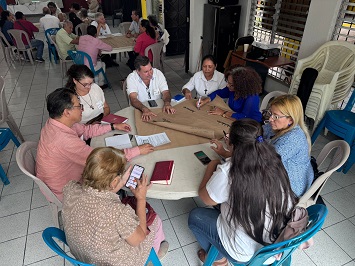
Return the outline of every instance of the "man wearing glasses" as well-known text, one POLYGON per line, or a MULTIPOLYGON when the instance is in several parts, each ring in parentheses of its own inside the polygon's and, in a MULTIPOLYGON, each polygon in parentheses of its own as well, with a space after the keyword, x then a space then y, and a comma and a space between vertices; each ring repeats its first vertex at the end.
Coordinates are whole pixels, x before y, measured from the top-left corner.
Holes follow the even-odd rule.
POLYGON ((173 114, 177 111, 171 106, 171 95, 167 83, 166 79, 161 71, 152 67, 148 57, 144 56, 137 56, 137 57, 134 63, 135 69, 127 78, 127 92, 132 106, 142 111, 142 120, 147 121, 151 120, 153 116, 157 116, 150 109, 142 103, 145 102, 162 98, 164 102, 163 111, 169 114, 173 114))
MULTIPOLYGON (((42 129, 38 146, 36 161, 36 176, 43 181, 62 202, 63 197, 62 190, 68 181, 72 180, 81 181, 81 177, 87 157, 93 149, 86 144, 84 140, 107 133, 112 130, 120 130, 130 132, 130 126, 124 123, 120 124, 102 125, 101 124, 89 125, 79 124, 82 116, 83 107, 74 91, 66 88, 62 88, 56 90, 48 95, 47 100, 47 109, 50 117, 42 129)), ((145 144, 140 146, 129 149, 124 149, 125 155, 128 160, 138 155, 152 152, 154 147, 149 144, 145 144)))

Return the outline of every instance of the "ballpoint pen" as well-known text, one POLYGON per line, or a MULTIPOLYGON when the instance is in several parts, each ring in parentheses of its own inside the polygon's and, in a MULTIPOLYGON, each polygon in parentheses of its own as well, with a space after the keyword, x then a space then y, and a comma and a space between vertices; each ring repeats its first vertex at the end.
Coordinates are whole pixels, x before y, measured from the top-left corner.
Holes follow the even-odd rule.
POLYGON ((199 96, 199 98, 197 106, 198 110, 200 109, 201 97, 203 96, 199 96))

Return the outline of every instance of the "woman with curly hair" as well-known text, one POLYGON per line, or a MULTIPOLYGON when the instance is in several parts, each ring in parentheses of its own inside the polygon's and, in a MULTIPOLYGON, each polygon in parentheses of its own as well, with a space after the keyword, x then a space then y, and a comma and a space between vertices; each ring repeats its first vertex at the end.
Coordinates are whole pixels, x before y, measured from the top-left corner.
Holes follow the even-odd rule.
POLYGON ((289 219, 293 208, 297 202, 297 198, 291 189, 287 173, 274 147, 263 139, 263 133, 260 123, 250 119, 243 119, 232 122, 229 134, 229 146, 233 156, 221 165, 219 160, 214 160, 209 163, 199 189, 199 196, 206 205, 213 206, 221 203, 220 210, 212 208, 195 208, 189 215, 188 224, 202 248, 198 253, 200 260, 204 262, 208 251, 212 245, 218 249, 219 253, 213 265, 227 265, 227 259, 231 262, 246 262, 253 256, 255 252, 264 246, 274 242, 279 235, 289 219))
POLYGON ((217 95, 223 98, 228 98, 228 105, 233 111, 229 111, 218 108, 215 108, 208 113, 212 115, 219 115, 233 120, 245 118, 251 118, 261 123, 262 116, 259 110, 259 104, 260 100, 258 94, 262 93, 262 80, 255 70, 249 67, 235 66, 228 69, 225 73, 225 78, 227 85, 225 88, 217 90, 209 95, 205 98, 197 102, 197 107, 200 107, 214 100, 217 95))

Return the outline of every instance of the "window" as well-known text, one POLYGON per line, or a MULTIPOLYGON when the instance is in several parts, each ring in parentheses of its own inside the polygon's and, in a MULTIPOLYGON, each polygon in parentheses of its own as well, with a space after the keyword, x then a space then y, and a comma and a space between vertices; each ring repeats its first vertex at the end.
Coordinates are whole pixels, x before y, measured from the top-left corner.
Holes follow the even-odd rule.
MULTIPOLYGON (((292 60, 296 61, 301 42, 311 0, 252 0, 250 20, 249 23, 249 35, 254 36, 256 42, 264 42, 274 44, 280 44, 281 55, 292 60)), ((288 83, 291 81, 292 75, 294 70, 294 66, 288 66, 284 68, 273 68, 269 70, 269 75, 288 83)))

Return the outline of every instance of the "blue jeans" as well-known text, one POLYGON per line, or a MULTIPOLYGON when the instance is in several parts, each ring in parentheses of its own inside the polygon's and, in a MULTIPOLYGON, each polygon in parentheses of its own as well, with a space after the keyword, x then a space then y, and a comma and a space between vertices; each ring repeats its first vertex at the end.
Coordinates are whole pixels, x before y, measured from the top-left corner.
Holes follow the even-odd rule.
POLYGON ((220 214, 219 210, 207 208, 195 208, 190 212, 188 220, 188 226, 195 236, 201 247, 207 252, 208 252, 212 244, 218 249, 219 253, 216 260, 219 260, 225 257, 232 262, 236 262, 227 252, 224 248, 220 240, 217 229, 217 219, 220 214))
POLYGON ((37 49, 36 56, 37 59, 42 59, 44 46, 44 42, 40 40, 35 39, 31 39, 30 41, 33 48, 34 47, 37 49))

